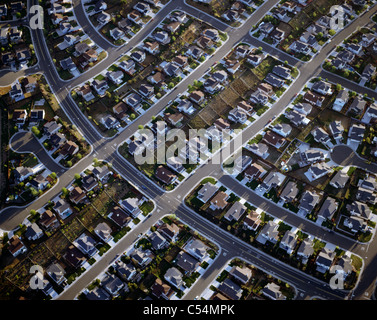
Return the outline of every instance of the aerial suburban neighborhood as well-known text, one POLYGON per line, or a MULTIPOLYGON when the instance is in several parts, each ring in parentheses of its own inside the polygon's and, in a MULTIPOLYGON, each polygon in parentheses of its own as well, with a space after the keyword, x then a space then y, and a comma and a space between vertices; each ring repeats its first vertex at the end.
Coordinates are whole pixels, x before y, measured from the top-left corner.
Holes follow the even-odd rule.
MULTIPOLYGON (((376 300, 377 211, 377 0, 28 0, 0 1, 0 128, 1 132, 0 253, 0 300, 102 300, 143 301, 147 307, 139 314, 160 315, 201 314, 204 306, 178 311, 173 301, 197 301, 224 306, 237 301, 314 300, 376 300), (165 309, 152 305, 157 300, 164 303, 165 309)), ((212 308, 210 314, 220 314, 221 308, 212 308)), ((242 308, 249 309, 249 304, 242 302, 242 308)))

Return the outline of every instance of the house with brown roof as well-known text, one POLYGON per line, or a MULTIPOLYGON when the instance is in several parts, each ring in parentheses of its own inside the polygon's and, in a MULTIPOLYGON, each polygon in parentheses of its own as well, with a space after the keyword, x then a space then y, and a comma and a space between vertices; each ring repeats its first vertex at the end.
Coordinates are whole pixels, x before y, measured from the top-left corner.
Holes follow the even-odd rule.
POLYGON ((210 208, 213 210, 224 209, 227 205, 228 204, 227 200, 229 199, 229 195, 222 191, 220 191, 214 196, 210 202, 210 208))
POLYGON ((87 260, 83 253, 77 248, 73 245, 70 245, 67 250, 63 256, 63 257, 68 264, 75 268, 78 268, 87 260))
POLYGON ((70 195, 70 199, 73 203, 77 204, 81 202, 86 196, 86 194, 81 188, 77 186, 71 191, 70 195))
POLYGON ((9 239, 8 243, 9 243, 8 249, 13 256, 15 257, 27 251, 27 249, 26 247, 17 235, 14 235, 13 237, 9 239))
POLYGON ((68 141, 64 143, 60 150, 60 154, 66 157, 69 156, 71 156, 75 154, 79 151, 79 147, 78 146, 75 142, 71 141, 68 141))
POLYGON ((244 177, 250 180, 258 179, 262 177, 266 174, 267 171, 260 165, 256 163, 252 163, 250 166, 245 169, 244 173, 244 177))
POLYGON ((121 101, 113 107, 113 111, 117 118, 123 121, 127 118, 127 115, 128 107, 126 103, 122 101, 121 101))
POLYGON ((158 299, 161 299, 170 300, 170 299, 174 293, 174 291, 168 284, 164 283, 161 279, 157 278, 151 288, 151 292, 153 296, 154 296, 158 299))
POLYGON ((130 220, 131 222, 131 217, 122 209, 118 206, 115 206, 112 211, 108 216, 111 220, 113 220, 116 224, 122 228, 129 224, 130 220))
POLYGON ((272 146, 278 149, 283 146, 286 142, 286 139, 278 135, 272 131, 267 131, 269 132, 266 132, 263 138, 263 141, 272 146))
POLYGON ((153 55, 157 54, 159 51, 159 43, 157 41, 153 41, 153 42, 148 41, 144 43, 144 49, 148 52, 153 55))
POLYGON ((173 60, 173 62, 179 66, 179 67, 183 69, 188 66, 188 57, 180 55, 176 56, 173 60))
POLYGON ((203 92, 198 90, 196 90, 190 93, 192 94, 189 95, 189 99, 196 103, 200 105, 201 104, 204 102, 204 98, 205 96, 203 92))
POLYGON ((90 86, 86 84, 82 86, 76 91, 78 95, 82 96, 85 101, 89 101, 95 98, 92 91, 90 86))
POLYGON ((214 43, 210 38, 203 35, 201 35, 196 41, 196 45, 201 48, 204 49, 213 47, 214 43))
POLYGON ((174 223, 170 224, 164 223, 158 229, 161 234, 171 242, 175 242, 180 230, 178 226, 174 223))
POLYGON ((323 102, 325 99, 325 97, 318 94, 314 93, 309 90, 305 93, 305 94, 303 98, 306 101, 310 103, 319 107, 321 107, 323 102))
POLYGON ((183 120, 184 119, 183 114, 182 114, 178 112, 172 114, 169 113, 165 114, 165 118, 168 122, 169 123, 174 126, 177 127, 179 123, 181 123, 183 120))
POLYGON ((156 178, 162 182, 167 185, 174 183, 177 179, 177 176, 168 169, 161 165, 156 169, 155 176, 156 178))
POLYGON ((47 231, 58 227, 60 224, 57 218, 54 213, 50 210, 46 210, 41 216, 38 222, 40 226, 47 230, 47 231))

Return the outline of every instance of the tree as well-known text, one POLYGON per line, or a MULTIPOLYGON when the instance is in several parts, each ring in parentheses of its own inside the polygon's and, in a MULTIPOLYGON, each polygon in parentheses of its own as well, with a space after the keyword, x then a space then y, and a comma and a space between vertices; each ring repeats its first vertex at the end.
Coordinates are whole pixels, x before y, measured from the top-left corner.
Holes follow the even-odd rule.
POLYGON ((35 126, 34 125, 31 129, 32 133, 37 136, 40 134, 40 130, 35 126))
POLYGON ((54 181, 57 177, 57 174, 55 172, 51 172, 50 177, 54 179, 54 181))
POLYGON ((67 161, 66 164, 69 168, 70 167, 72 166, 72 161, 67 161))
POLYGON ((74 176, 75 180, 79 180, 81 178, 80 174, 76 173, 74 176))
POLYGON ((334 36, 336 33, 336 31, 332 29, 331 28, 328 32, 330 36, 334 36))

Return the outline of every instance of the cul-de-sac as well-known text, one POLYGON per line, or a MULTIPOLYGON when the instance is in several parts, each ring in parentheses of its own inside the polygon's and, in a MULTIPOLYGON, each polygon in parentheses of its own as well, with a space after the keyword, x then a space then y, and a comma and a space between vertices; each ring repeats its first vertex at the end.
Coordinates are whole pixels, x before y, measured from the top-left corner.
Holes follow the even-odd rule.
POLYGON ((377 95, 377 0, 0 0, 0 300, 146 300, 151 309, 153 301, 196 300, 217 302, 251 300, 375 300, 377 279, 377 95))

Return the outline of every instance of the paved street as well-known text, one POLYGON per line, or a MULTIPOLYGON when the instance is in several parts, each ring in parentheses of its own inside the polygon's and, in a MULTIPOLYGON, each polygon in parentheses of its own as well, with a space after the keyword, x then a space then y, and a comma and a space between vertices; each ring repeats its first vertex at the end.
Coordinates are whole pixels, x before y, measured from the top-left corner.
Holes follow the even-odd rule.
MULTIPOLYGON (((80 1, 74 0, 74 11, 80 25, 93 41, 108 52, 106 59, 79 77, 69 81, 64 81, 60 79, 52 61, 44 37, 43 30, 32 30, 32 36, 39 63, 32 69, 16 73, 0 74, 0 85, 5 86, 20 76, 40 71, 44 74, 64 111, 91 144, 93 152, 74 167, 68 170, 63 170, 54 163, 31 134, 18 134, 11 141, 12 148, 19 151, 31 151, 52 171, 58 172, 59 181, 52 191, 37 200, 27 208, 10 208, 2 211, 0 215, 0 229, 11 230, 23 221, 28 215, 31 209, 38 209, 54 196, 73 179, 74 174, 80 172, 93 162, 93 158, 102 159, 112 163, 114 170, 139 187, 145 186, 145 192, 157 205, 153 215, 126 236, 86 273, 61 295, 60 299, 72 299, 96 277, 118 255, 130 246, 140 232, 144 232, 164 215, 172 213, 220 246, 221 252, 217 260, 205 273, 202 280, 195 284, 185 299, 193 299, 210 284, 227 261, 233 257, 240 256, 257 266, 294 285, 303 295, 298 295, 298 299, 315 296, 319 296, 328 299, 344 299, 349 292, 332 291, 326 284, 268 256, 197 215, 183 204, 184 196, 206 176, 213 176, 231 190, 265 211, 315 236, 365 257, 372 257, 366 259, 362 277, 355 291, 355 299, 363 299, 366 290, 372 291, 376 276, 375 269, 377 254, 376 240, 367 245, 357 243, 337 233, 329 233, 320 227, 296 215, 257 195, 251 190, 243 186, 222 171, 220 166, 209 163, 202 166, 181 185, 172 192, 163 192, 116 152, 116 148, 120 145, 136 131, 139 125, 144 125, 155 115, 166 107, 167 102, 186 90, 187 86, 202 76, 213 63, 220 60, 237 42, 244 41, 256 46, 299 69, 300 73, 294 84, 283 94, 275 105, 243 132, 243 142, 247 142, 264 127, 269 119, 281 113, 310 78, 319 75, 332 81, 341 83, 344 87, 359 91, 355 85, 322 70, 321 64, 332 50, 360 26, 364 25, 376 11, 375 6, 365 14, 354 21, 340 32, 309 63, 304 63, 250 36, 249 31, 278 1, 268 1, 257 10, 242 27, 235 29, 186 5, 183 0, 174 0, 157 14, 152 21, 124 46, 118 47, 112 45, 95 30, 85 15, 80 1), (199 66, 196 70, 180 83, 177 89, 168 94, 130 125, 120 134, 111 139, 106 139, 91 125, 70 96, 70 89, 86 81, 114 63, 121 55, 137 45, 152 30, 160 23, 169 12, 177 7, 228 33, 229 39, 209 60, 199 66)), ((341 165, 355 165, 365 167, 376 173, 376 165, 367 165, 346 147, 335 147, 331 158, 341 165)), ((368 95, 377 98, 377 93, 360 87, 360 92, 368 91, 368 95)), ((33 0, 31 4, 36 4, 38 0, 33 0)))

